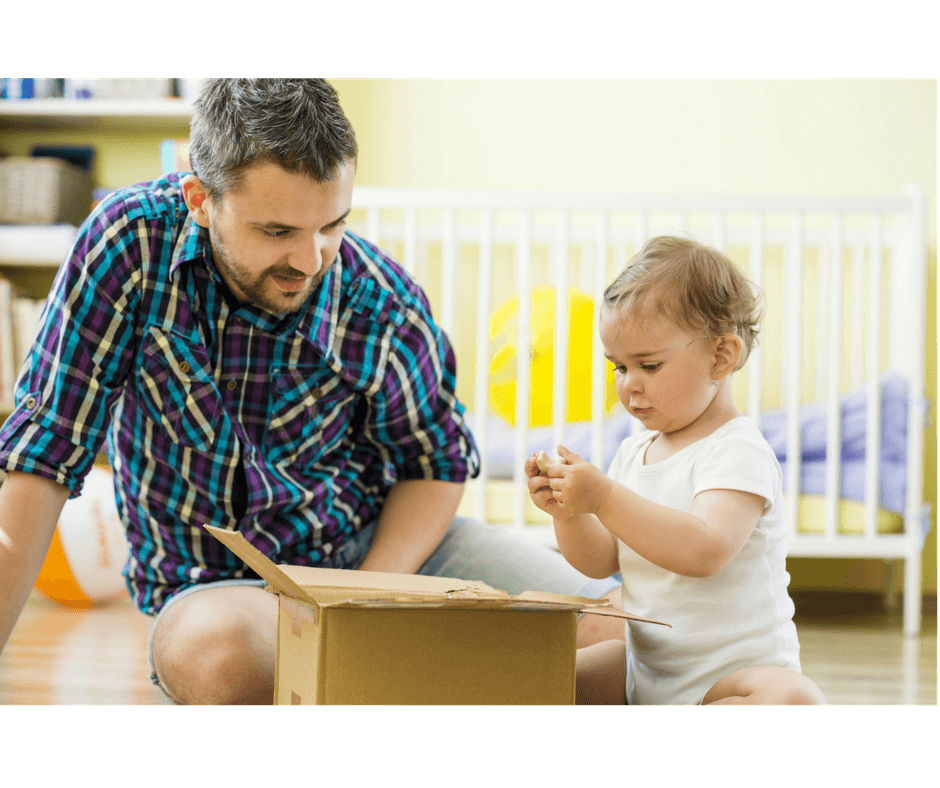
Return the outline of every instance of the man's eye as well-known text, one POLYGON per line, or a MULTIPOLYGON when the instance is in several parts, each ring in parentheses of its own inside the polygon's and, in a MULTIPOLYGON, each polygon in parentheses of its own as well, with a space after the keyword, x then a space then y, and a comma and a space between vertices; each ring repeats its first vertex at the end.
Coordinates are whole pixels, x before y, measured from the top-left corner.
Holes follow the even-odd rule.
POLYGON ((661 364, 657 363, 658 364, 650 364, 642 365, 642 369, 647 372, 655 372, 660 368, 661 364))
POLYGON ((280 238, 285 236, 289 234, 290 230, 262 230, 265 236, 273 238, 280 238))

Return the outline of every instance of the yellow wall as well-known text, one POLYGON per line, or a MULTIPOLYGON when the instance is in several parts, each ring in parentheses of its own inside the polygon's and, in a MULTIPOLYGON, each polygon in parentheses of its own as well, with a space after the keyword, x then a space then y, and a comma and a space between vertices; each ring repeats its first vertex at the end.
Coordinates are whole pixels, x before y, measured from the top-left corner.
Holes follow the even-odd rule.
MULTIPOLYGON (((639 192, 643 193, 894 194, 910 181, 919 183, 928 195, 928 259, 929 273, 926 374, 932 421, 936 421, 936 80, 528 80, 333 80, 357 132, 361 150, 357 183, 384 186, 639 192)), ((794 586, 880 590, 884 581, 884 566, 872 561, 793 559, 791 565, 794 586)), ((928 428, 925 456, 925 497, 936 507, 936 426, 928 428)), ((936 513, 925 551, 924 590, 937 593, 936 513)))

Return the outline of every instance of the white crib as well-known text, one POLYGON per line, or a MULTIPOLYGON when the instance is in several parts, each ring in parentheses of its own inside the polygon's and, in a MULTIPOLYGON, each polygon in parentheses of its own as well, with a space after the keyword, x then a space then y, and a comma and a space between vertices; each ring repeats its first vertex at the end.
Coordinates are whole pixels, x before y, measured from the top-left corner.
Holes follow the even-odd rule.
POLYGON ((606 286, 648 237, 684 233, 726 252, 765 293, 766 315, 759 345, 733 383, 737 405, 763 429, 784 461, 790 556, 874 558, 904 561, 904 631, 913 636, 920 628, 921 553, 931 519, 923 501, 926 251, 924 194, 913 185, 902 196, 832 197, 570 194, 356 188, 351 228, 390 252, 425 288, 437 320, 453 341, 458 359, 458 390, 481 453, 481 474, 469 486, 461 510, 554 546, 551 522, 528 501, 522 465, 531 452, 564 443, 604 468, 619 440, 639 427, 611 397, 608 366, 597 338, 595 309, 606 286), (517 347, 526 348, 530 363, 515 363, 517 347))

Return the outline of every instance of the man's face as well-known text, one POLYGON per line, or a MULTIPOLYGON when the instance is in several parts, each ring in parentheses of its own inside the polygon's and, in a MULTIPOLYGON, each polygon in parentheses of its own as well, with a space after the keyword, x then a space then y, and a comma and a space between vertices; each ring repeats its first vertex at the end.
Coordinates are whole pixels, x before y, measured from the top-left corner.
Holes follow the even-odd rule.
POLYGON ((221 275, 236 296, 274 314, 282 314, 298 310, 322 279, 338 254, 351 205, 355 165, 348 161, 334 180, 321 182, 301 173, 290 173, 273 163, 258 164, 245 171, 243 181, 237 189, 226 193, 218 203, 207 196, 203 205, 206 221, 209 231, 215 262, 221 275))

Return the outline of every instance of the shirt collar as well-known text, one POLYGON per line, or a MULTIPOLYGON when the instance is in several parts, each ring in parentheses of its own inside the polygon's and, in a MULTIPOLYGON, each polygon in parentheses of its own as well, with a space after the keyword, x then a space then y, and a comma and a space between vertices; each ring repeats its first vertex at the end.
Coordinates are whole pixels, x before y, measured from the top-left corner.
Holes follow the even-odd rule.
MULTIPOLYGON (((191 215, 187 211, 177 242, 170 268, 171 275, 175 275, 180 265, 200 259, 211 260, 211 246, 207 229, 203 228, 194 221, 191 215)), ((182 208, 185 210, 185 203, 182 208)))

